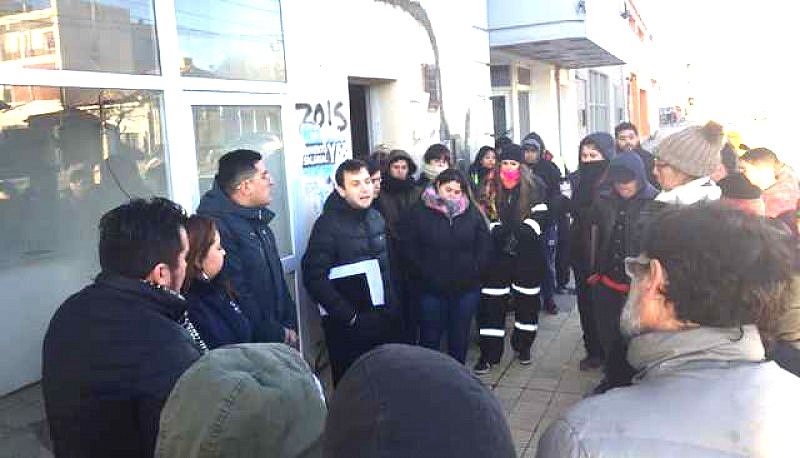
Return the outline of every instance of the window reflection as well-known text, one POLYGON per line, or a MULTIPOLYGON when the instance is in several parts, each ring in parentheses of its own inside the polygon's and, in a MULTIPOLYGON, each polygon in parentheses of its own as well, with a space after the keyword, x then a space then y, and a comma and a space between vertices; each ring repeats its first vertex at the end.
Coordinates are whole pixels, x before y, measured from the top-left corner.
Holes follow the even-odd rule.
POLYGON ((160 74, 154 23, 153 0, 126 1, 122 0, 0 0, 0 70, 5 66, 48 69, 60 69, 126 73, 133 74, 160 74))
POLYGON ((259 152, 265 157, 265 165, 270 172, 274 183, 270 208, 277 216, 269 223, 277 239, 278 250, 281 257, 289 255, 293 252, 288 209, 288 200, 280 115, 280 107, 272 106, 197 106, 193 108, 200 192, 202 194, 211 189, 216 172, 218 159, 224 154, 235 149, 251 149, 259 152))
POLYGON ((280 5, 279 0, 175 0, 178 33, 182 59, 181 74, 187 76, 214 77, 219 78, 276 81, 286 81, 280 5))
POLYGON ((32 86, 0 86, 4 95, 0 108, 0 269, 18 266, 20 262, 34 262, 59 259, 74 265, 75 275, 87 275, 96 269, 96 228, 100 215, 132 196, 166 195, 167 188, 161 125, 161 93, 149 91, 104 90, 32 86))

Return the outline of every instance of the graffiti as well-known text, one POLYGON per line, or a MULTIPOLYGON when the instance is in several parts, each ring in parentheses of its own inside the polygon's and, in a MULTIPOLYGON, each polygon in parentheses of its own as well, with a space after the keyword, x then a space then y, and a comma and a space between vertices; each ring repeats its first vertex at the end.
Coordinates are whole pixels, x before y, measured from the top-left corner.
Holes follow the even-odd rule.
POLYGON ((343 102, 339 101, 334 104, 332 110, 331 100, 326 101, 327 108, 327 112, 322 103, 317 103, 314 107, 309 103, 296 103, 295 110, 304 110, 304 115, 301 124, 312 123, 321 128, 326 124, 333 127, 334 117, 337 121, 336 129, 341 132, 345 131, 348 126, 348 122, 347 118, 341 111, 344 106, 343 102))

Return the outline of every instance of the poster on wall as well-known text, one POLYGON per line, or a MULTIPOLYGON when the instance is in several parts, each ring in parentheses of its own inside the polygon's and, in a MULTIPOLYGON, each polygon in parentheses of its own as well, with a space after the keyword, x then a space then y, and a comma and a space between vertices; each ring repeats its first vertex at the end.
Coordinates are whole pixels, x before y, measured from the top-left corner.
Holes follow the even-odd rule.
POLYGON ((294 106, 301 116, 299 131, 305 145, 302 160, 302 184, 305 213, 309 219, 307 223, 309 228, 321 212, 326 198, 334 188, 334 174, 337 166, 345 160, 352 157, 351 144, 345 108, 343 101, 326 100, 318 103, 298 103, 294 106))

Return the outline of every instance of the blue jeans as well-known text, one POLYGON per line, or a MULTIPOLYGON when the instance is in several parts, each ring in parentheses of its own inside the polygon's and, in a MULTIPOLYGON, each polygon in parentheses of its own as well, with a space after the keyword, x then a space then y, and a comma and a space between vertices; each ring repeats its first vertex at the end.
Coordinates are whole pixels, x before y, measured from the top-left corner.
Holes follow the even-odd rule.
POLYGON ((471 322, 477 310, 480 298, 480 289, 475 289, 457 296, 442 296, 424 292, 421 297, 420 304, 421 313, 420 320, 420 345, 429 349, 439 350, 442 334, 446 331, 448 338, 448 353, 455 359, 464 364, 468 347, 471 322))

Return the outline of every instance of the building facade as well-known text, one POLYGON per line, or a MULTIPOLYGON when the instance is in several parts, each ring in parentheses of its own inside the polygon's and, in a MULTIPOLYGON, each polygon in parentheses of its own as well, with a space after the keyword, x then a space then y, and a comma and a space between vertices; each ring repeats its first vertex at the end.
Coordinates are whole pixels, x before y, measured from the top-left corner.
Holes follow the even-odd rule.
POLYGON ((0 395, 39 380, 41 344, 50 317, 64 299, 91 281, 97 272, 96 223, 101 214, 133 195, 164 195, 192 211, 212 182, 218 157, 234 148, 253 148, 262 152, 276 182, 272 207, 278 215, 272 222, 285 271, 297 301, 304 355, 319 370, 326 364, 316 309, 301 286, 299 263, 312 225, 332 187, 332 171, 344 158, 366 156, 377 143, 405 149, 418 159, 431 143, 446 142, 464 164, 479 146, 491 141, 492 126, 486 1, 461 1, 457 16, 443 2, 396 0, 293 0, 154 0, 91 2, 75 0, 0 0, 0 291, 0 340, 6 350, 0 361, 0 395))

